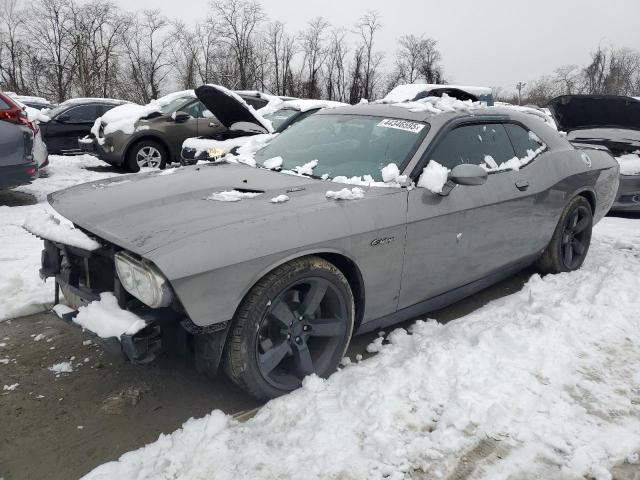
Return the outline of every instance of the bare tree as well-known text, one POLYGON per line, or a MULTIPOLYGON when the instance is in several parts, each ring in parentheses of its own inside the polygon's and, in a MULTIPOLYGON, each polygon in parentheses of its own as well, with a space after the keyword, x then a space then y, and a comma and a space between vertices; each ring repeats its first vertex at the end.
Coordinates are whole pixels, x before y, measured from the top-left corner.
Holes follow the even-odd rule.
POLYGON ((74 83, 75 91, 82 96, 96 96, 109 97, 115 94, 117 83, 117 73, 120 50, 124 42, 124 37, 127 30, 127 23, 118 10, 116 4, 112 1, 94 0, 81 6, 71 4, 73 28, 73 42, 75 61, 75 72, 74 83))
MULTIPOLYGON (((171 62, 179 84, 182 89, 191 89, 195 88, 198 81, 199 60, 198 58, 200 54, 199 43, 196 37, 197 32, 193 31, 182 22, 175 22, 172 34, 173 40, 171 48, 171 62)), ((198 25, 196 31, 200 30, 198 25)))
POLYGON ((26 80, 24 75, 26 50, 22 35, 26 25, 26 11, 18 8, 18 0, 0 0, 0 81, 6 89, 15 91, 19 93, 27 93, 28 88, 26 80))
POLYGON ((348 50, 346 44, 346 31, 342 28, 336 28, 331 31, 327 52, 325 80, 326 97, 331 100, 346 101, 348 96, 347 59, 348 50))
POLYGON ((320 78, 321 69, 326 59, 327 54, 325 42, 326 42, 325 33, 330 24, 321 17, 316 17, 309 22, 307 27, 300 35, 301 50, 303 54, 302 71, 300 76, 302 81, 302 95, 311 98, 320 98, 322 94, 320 83, 320 78))
POLYGON ((69 98, 75 71, 75 60, 74 49, 72 0, 40 0, 31 4, 30 15, 33 20, 28 23, 29 33, 38 57, 38 64, 42 69, 35 74, 43 77, 40 84, 42 89, 38 92, 59 102, 69 98))
POLYGON ((261 4, 254 0, 215 0, 210 4, 219 30, 220 39, 228 46, 235 59, 239 75, 237 88, 244 89, 252 87, 254 79, 250 67, 255 64, 254 57, 258 35, 258 28, 265 18, 261 4))
POLYGON ((125 37, 125 50, 128 61, 127 65, 130 85, 132 90, 130 97, 139 102, 146 103, 160 96, 161 86, 170 73, 169 49, 171 40, 168 34, 169 22, 156 10, 146 10, 135 18, 129 28, 130 34, 125 37))
POLYGON ((379 52, 374 52, 374 46, 376 33, 382 28, 379 12, 370 10, 358 20, 355 26, 355 32, 360 38, 360 45, 358 49, 362 58, 360 63, 362 71, 360 75, 362 87, 362 97, 369 99, 373 99, 375 95, 374 92, 379 78, 379 68, 383 58, 383 54, 379 52))
POLYGON ((295 38, 287 33, 282 22, 276 21, 269 24, 265 35, 271 59, 273 65, 272 74, 271 90, 276 94, 283 95, 292 95, 294 86, 291 83, 293 72, 292 62, 297 48, 295 38))

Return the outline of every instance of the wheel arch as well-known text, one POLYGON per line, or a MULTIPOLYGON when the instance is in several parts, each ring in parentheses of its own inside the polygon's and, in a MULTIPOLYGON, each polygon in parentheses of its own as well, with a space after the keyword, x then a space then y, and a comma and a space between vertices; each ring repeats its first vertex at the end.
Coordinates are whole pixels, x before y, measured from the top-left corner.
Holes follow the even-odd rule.
POLYGON ((282 258, 271 264, 254 277, 248 286, 243 291, 239 301, 236 306, 235 311, 239 308, 247 295, 256 284, 265 276, 277 268, 291 261, 308 256, 317 256, 331 263, 336 266, 346 278, 353 293, 355 309, 354 333, 360 325, 364 316, 365 304, 365 288, 362 274, 355 260, 342 251, 335 249, 315 249, 296 253, 282 258))
POLYGON ((167 159, 168 163, 172 163, 173 155, 171 150, 166 141, 159 135, 146 133, 132 139, 131 139, 125 150, 124 155, 125 162, 134 147, 138 144, 144 141, 154 141, 160 143, 166 151, 169 158, 167 159))
POLYGON ((581 196, 585 198, 589 203, 591 207, 592 213, 595 217, 597 205, 596 193, 589 189, 584 188, 586 189, 580 190, 582 191, 577 192, 575 196, 581 196))

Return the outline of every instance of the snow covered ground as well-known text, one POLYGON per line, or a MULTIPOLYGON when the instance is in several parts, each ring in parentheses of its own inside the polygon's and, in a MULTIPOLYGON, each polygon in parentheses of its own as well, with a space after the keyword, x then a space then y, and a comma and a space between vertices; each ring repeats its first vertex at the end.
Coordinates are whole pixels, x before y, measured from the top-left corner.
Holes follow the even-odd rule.
MULTIPOLYGON (((119 174, 108 169, 106 164, 91 156, 61 157, 52 155, 43 177, 38 179, 30 185, 17 188, 16 190, 33 195, 39 203, 34 205, 18 206, 0 206, 0 263, 2 267, 0 275, 0 320, 36 313, 43 310, 53 302, 53 282, 44 283, 38 276, 40 265, 40 253, 42 249, 42 241, 24 230, 22 226, 29 215, 41 212, 46 202, 46 195, 52 192, 85 182, 106 178, 119 174)), ((15 194, 3 192, 1 198, 15 194)))
POLYGON ((569 274, 533 276, 520 292, 492 302, 465 317, 444 325, 429 320, 416 322, 409 330, 397 329, 368 348, 379 353, 366 361, 349 364, 327 380, 309 376, 300 390, 266 404, 252 420, 239 424, 219 411, 186 422, 181 429, 88 474, 87 479, 135 478, 140 479, 330 478, 359 479, 441 478, 532 479, 610 479, 612 466, 624 463, 640 468, 640 298, 637 293, 640 270, 640 221, 607 217, 596 227, 591 251, 582 270, 569 274))
MULTIPOLYGON (((591 250, 583 268, 578 272, 545 277, 533 276, 520 292, 494 301, 464 317, 444 325, 429 320, 416 322, 409 330, 397 329, 368 348, 378 354, 362 362, 351 362, 327 380, 309 376, 301 390, 266 404, 253 419, 241 424, 219 411, 187 422, 183 428, 88 474, 87 479, 136 478, 140 479, 331 478, 359 479, 434 478, 538 479, 611 478, 611 467, 625 463, 640 470, 640 297, 637 293, 640 274, 640 219, 606 218, 595 228, 591 250)), ((42 206, 47 193, 78 183, 117 175, 91 156, 53 158, 47 176, 19 190, 35 195, 38 205, 10 207, 0 205, 0 263, 0 320, 36 312, 53 300, 53 286, 38 279, 41 242, 22 228, 25 217, 42 206)))

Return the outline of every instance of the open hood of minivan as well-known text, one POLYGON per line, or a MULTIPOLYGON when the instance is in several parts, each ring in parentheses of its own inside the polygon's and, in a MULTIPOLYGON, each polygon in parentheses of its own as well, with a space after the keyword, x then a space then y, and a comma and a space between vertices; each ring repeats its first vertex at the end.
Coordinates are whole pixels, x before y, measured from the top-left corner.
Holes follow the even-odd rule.
POLYGON ((216 118, 229 130, 237 130, 258 133, 272 133, 271 123, 267 121, 250 106, 237 94, 223 87, 216 85, 203 85, 195 89, 195 93, 197 97, 216 118))
POLYGON ((607 95, 565 95, 554 98, 549 104, 549 108, 560 131, 569 132, 582 129, 609 128, 633 130, 640 130, 640 101, 630 97, 607 95))

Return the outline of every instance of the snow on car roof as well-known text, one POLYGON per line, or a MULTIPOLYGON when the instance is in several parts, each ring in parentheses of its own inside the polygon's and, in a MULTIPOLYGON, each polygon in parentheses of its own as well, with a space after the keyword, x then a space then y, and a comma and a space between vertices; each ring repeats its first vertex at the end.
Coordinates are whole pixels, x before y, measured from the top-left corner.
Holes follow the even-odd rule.
POLYGON ((414 100, 419 93, 436 89, 449 88, 455 88, 469 93, 477 97, 491 95, 492 91, 490 87, 468 86, 451 85, 437 84, 414 84, 400 85, 391 90, 381 101, 384 103, 396 103, 410 101, 414 100))
POLYGON ((69 99, 61 103, 60 105, 65 105, 63 106, 96 102, 97 103, 115 104, 120 105, 118 104, 130 103, 124 100, 107 98, 93 97, 79 97, 75 98, 69 99))
POLYGON ((20 101, 23 103, 33 103, 37 104, 50 105, 51 103, 50 101, 42 97, 32 96, 19 95, 13 92, 3 92, 12 98, 20 101))

